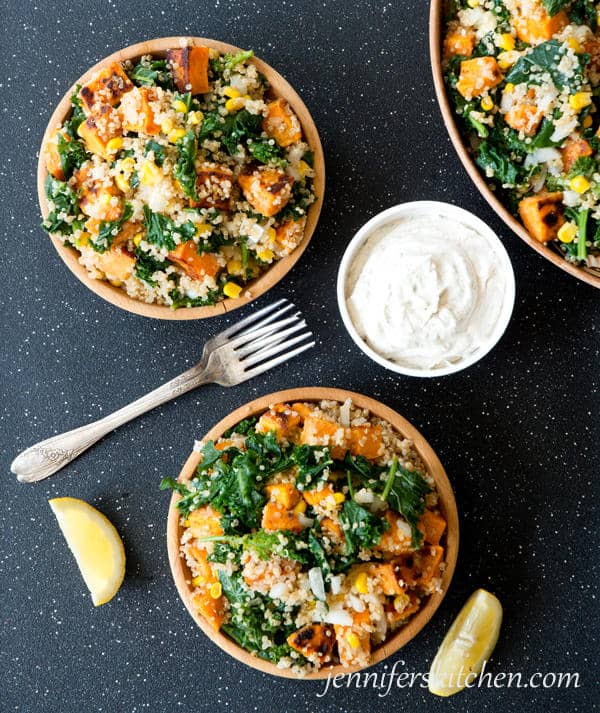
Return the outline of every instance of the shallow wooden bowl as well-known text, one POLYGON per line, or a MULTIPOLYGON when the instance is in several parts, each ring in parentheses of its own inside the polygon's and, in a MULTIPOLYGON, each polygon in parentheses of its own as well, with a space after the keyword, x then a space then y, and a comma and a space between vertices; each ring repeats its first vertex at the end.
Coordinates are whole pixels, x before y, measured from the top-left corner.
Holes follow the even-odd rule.
POLYGON ((442 71, 442 45, 445 0, 431 0, 429 35, 431 61, 435 90, 443 118, 451 140, 460 159, 473 182, 483 197, 509 228, 538 253, 564 271, 595 287, 600 289, 600 270, 580 267, 566 261, 559 252, 549 244, 542 243, 532 237, 525 228, 509 211, 490 188, 474 162, 458 129, 453 110, 447 94, 442 71))
MULTIPOLYGON (((90 278, 85 267, 78 263, 78 250, 64 245, 59 236, 51 236, 54 246, 69 269, 91 290, 112 304, 136 314, 160 319, 179 320, 197 319, 221 315, 256 299, 269 290, 289 272, 304 252, 316 227, 322 206, 325 186, 325 165, 323 152, 317 129, 307 107, 289 83, 276 71, 260 59, 253 57, 252 61, 260 72, 267 78, 271 86, 270 93, 276 97, 285 97, 300 120, 305 139, 314 153, 314 167, 315 173, 313 189, 316 199, 308 211, 303 240, 290 255, 280 260, 255 280, 248 284, 239 298, 235 299, 228 298, 212 306, 173 309, 165 305, 147 304, 130 297, 121 289, 103 281, 90 278)), ((75 84, 82 84, 89 80, 100 68, 115 61, 134 60, 146 54, 164 57, 167 49, 180 47, 183 39, 190 45, 206 45, 222 53, 241 51, 237 47, 211 39, 195 37, 169 37, 145 41, 122 49, 100 61, 77 80, 75 84)), ((70 97, 73 91, 74 84, 64 96, 51 117, 43 138, 39 156, 37 180, 39 205, 45 219, 49 213, 44 187, 47 174, 44 159, 44 148, 53 131, 64 121, 71 111, 70 97)))
MULTIPOLYGON (((228 429, 248 417, 261 414, 273 404, 283 402, 332 400, 342 402, 350 397, 356 406, 369 409, 372 414, 387 421, 399 432, 413 441, 415 449, 423 461, 429 474, 434 478, 439 495, 439 507, 447 522, 447 530, 445 536, 445 569, 442 576, 441 591, 431 595, 421 609, 405 626, 394 633, 388 640, 373 651, 370 665, 377 664, 397 651, 419 633, 431 618, 439 606, 450 584, 455 568, 458 553, 459 533, 458 515, 454 495, 443 466, 426 440, 411 424, 393 410, 371 398, 342 389, 311 387, 281 391, 261 397, 235 410, 210 430, 204 438, 216 440, 228 429)), ((288 678, 299 678, 289 669, 279 669, 273 664, 251 655, 222 633, 215 631, 194 608, 192 601, 191 573, 184 559, 180 554, 180 540, 182 532, 179 514, 175 506, 180 496, 174 492, 169 507, 167 529, 167 542, 170 565, 177 589, 192 618, 208 637, 222 649, 238 660, 260 671, 288 678)), ((322 668, 303 677, 309 679, 322 679, 332 675, 359 671, 361 667, 345 668, 339 665, 322 668)), ((199 452, 192 452, 179 475, 179 481, 186 482, 193 476, 200 459, 199 452)))

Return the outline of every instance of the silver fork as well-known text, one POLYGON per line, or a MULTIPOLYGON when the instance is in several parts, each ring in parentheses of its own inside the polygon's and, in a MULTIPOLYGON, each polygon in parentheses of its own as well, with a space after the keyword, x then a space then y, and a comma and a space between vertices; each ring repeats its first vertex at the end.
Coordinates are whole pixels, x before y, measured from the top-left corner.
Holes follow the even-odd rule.
POLYGON ((216 383, 227 387, 237 385, 278 365, 314 346, 311 331, 303 331, 307 326, 300 312, 289 313, 295 306, 283 298, 238 322, 209 340, 204 347, 201 360, 193 367, 139 399, 99 420, 40 442, 19 454, 11 464, 11 469, 20 482, 36 482, 54 474, 109 432, 152 409, 203 384, 216 383))

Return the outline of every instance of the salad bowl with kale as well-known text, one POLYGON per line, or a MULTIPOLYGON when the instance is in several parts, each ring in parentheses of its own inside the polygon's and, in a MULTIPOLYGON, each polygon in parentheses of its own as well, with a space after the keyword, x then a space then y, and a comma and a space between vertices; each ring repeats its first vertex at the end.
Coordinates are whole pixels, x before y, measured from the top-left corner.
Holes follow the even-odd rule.
POLYGON ((454 496, 441 464, 422 436, 396 413, 370 398, 338 389, 306 388, 271 394, 233 412, 196 445, 178 479, 165 478, 160 487, 174 490, 169 510, 167 537, 170 563, 177 589, 194 620, 216 644, 233 656, 254 668, 280 676, 317 678, 360 670, 389 656, 422 630, 443 598, 453 574, 458 549, 458 523, 454 496))
POLYGON ((473 181, 496 212, 527 243, 559 267, 596 287, 600 287, 600 46, 597 6, 587 0, 433 0, 431 8, 430 45, 436 92, 450 136, 473 181))
POLYGON ((291 87, 276 71, 247 51, 211 40, 175 37, 143 42, 109 56, 80 78, 58 107, 49 124, 40 151, 38 190, 44 220, 43 225, 66 264, 88 287, 116 305, 140 314, 167 319, 188 319, 217 315, 257 298, 282 278, 301 256, 317 224, 324 188, 324 162, 318 134, 306 107, 291 87))

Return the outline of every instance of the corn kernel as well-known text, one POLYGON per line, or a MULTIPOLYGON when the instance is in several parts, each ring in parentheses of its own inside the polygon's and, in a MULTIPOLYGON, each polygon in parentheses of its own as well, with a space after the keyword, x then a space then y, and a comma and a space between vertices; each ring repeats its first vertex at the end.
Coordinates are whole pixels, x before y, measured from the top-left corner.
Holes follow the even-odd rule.
POLYGON ((345 499, 345 495, 341 492, 335 492, 333 497, 334 497, 336 504, 340 504, 344 502, 346 498, 345 499))
POLYGON ((240 275, 242 272, 242 265, 241 261, 236 259, 231 259, 227 264, 227 270, 229 274, 234 275, 240 275))
POLYGON ((583 127, 587 129, 591 127, 593 123, 593 118, 589 115, 588 115, 584 118, 583 123, 583 127))
POLYGON ((267 262, 271 261, 273 259, 274 255, 273 251, 268 248, 262 250, 257 252, 257 254, 258 258, 262 261, 267 262))
POLYGON ((83 231, 79 237, 76 242, 77 246, 79 247, 83 247, 88 245, 92 236, 88 233, 83 231))
POLYGON ((123 283, 119 280, 109 280, 110 284, 113 286, 117 287, 121 287, 123 283))
POLYGON ((140 170, 140 184, 150 186, 155 185, 162 179, 162 173, 155 163, 150 161, 145 161, 140 170))
POLYGON ((307 508, 307 504, 305 500, 301 499, 296 505, 293 509, 294 514, 303 514, 306 512, 307 508))
POLYGON ((299 161, 297 168, 298 172, 298 173, 301 179, 302 179, 311 171, 311 167, 304 160, 299 161))
POLYGON ((560 241, 564 243, 571 243, 576 238, 578 231, 577 226, 570 222, 566 222, 568 223, 563 224, 558 231, 557 235, 560 241))
POLYGON ((467 5, 468 3, 469 7, 474 8, 480 5, 480 0, 467 0, 467 5))
POLYGON ((201 235, 203 234, 212 232, 212 227, 210 224, 202 223, 198 223, 200 224, 196 224, 196 235, 201 235))
POLYGON ((199 125, 203 121, 204 117, 203 113, 200 111, 190 111, 187 118, 189 124, 194 125, 199 125))
POLYGON ((567 44, 574 52, 579 53, 583 53, 584 51, 583 47, 575 37, 569 37, 566 41, 567 44))
POLYGON ((515 86, 514 84, 509 82, 505 85, 504 90, 505 93, 509 94, 513 92, 515 88, 515 86))
POLYGON ((569 185, 572 190, 580 194, 585 193, 591 186, 591 185, 587 178, 583 175, 578 175, 571 179, 569 185))
POLYGON ((203 577, 199 576, 197 576, 192 579, 192 585, 195 587, 199 587, 203 582, 203 577))
POLYGON ((123 147, 123 139, 120 137, 114 137, 107 142, 106 146, 106 150, 111 153, 115 153, 123 147))
POLYGON ((132 173, 135 169, 135 162, 134 158, 129 156, 121 160, 118 165, 120 172, 127 174, 132 173))
POLYGON ((237 111, 243 108, 245 101, 244 97, 233 98, 229 99, 225 102, 225 106, 226 110, 230 113, 237 111))
POLYGON ((214 599, 218 599, 222 594, 222 586, 220 582, 216 582, 211 585, 209 592, 210 596, 214 599))
POLYGON ((187 106, 185 102, 180 99, 177 99, 173 101, 172 106, 175 111, 179 113, 185 113, 187 110, 187 106))
POLYGON ((183 138, 186 134, 185 129, 181 128, 176 128, 171 130, 168 135, 168 139, 170 143, 175 143, 183 138))
POLYGON ((499 65, 501 69, 507 69, 511 67, 516 62, 520 55, 517 51, 506 51, 501 53, 497 56, 497 60, 499 65))
POLYGON ((226 86, 223 90, 223 94, 229 98, 233 98, 233 99, 237 98, 241 96, 241 92, 235 88, 230 86, 226 86))
POLYGON ((399 595, 394 598, 393 603, 394 608, 398 611, 400 611, 404 609, 408 598, 406 594, 402 595, 399 595))
POLYGON ((270 227, 267 232, 267 238, 270 243, 274 243, 276 240, 276 232, 275 228, 271 227, 270 227))
POLYGON ((138 247, 140 244, 143 238, 143 233, 139 232, 141 233, 137 233, 133 238, 133 242, 136 247, 138 247))
POLYGON ((107 206, 111 205, 111 200, 112 202, 113 195, 107 191, 101 194, 100 199, 100 203, 105 206, 107 206))
POLYGON ((481 101, 481 108, 486 111, 490 111, 494 106, 494 103, 490 96, 485 96, 481 101))
POLYGON ((506 51, 511 51, 515 49, 515 39, 512 34, 508 33, 504 33, 499 36, 497 43, 498 47, 506 51))
POLYGON ((174 125, 173 120, 169 118, 167 118, 161 123, 160 127, 162 132, 166 134, 167 134, 173 129, 174 125))
POLYGON ((358 635, 354 632, 350 632, 347 636, 346 639, 351 648, 357 649, 360 645, 360 639, 358 635))
POLYGON ((130 185, 128 179, 122 174, 120 173, 115 176, 115 183, 120 191, 124 193, 128 192, 130 189, 130 185))
POLYGON ((354 581, 354 586, 359 593, 364 594, 368 594, 368 580, 366 572, 360 572, 357 576, 354 581))
POLYGON ((242 290, 242 287, 232 282, 227 282, 223 288, 223 294, 228 297, 233 299, 238 298, 242 290))
POLYGON ((574 111, 578 111, 588 106, 592 103, 592 97, 591 92, 579 92, 569 96, 569 104, 574 111))
POLYGON ((185 519, 183 522, 183 526, 185 527, 189 527, 190 525, 191 524, 189 519, 185 519))

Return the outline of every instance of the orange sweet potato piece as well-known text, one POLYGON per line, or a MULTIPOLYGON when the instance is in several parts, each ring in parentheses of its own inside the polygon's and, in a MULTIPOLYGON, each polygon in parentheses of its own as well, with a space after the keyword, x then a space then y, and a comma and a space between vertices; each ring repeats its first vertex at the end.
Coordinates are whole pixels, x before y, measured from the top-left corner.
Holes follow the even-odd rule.
POLYGON ((315 414, 310 414, 305 418, 300 440, 303 444, 327 446, 331 449, 331 454, 333 458, 339 459, 343 458, 348 449, 348 441, 346 429, 337 423, 329 421, 315 414))
POLYGON ((121 100, 121 96, 133 88, 133 84, 125 72, 120 63, 114 61, 110 65, 99 70, 93 78, 81 87, 79 94, 82 103, 82 107, 86 114, 90 114, 96 105, 103 105, 116 106, 121 100))
POLYGON ((561 150, 564 171, 568 173, 578 158, 583 157, 591 156, 593 151, 589 143, 584 139, 576 135, 568 138, 561 150))
POLYGON ((472 30, 463 28, 459 28, 448 33, 444 39, 443 50, 443 58, 448 59, 453 56, 462 56, 471 57, 475 46, 476 40, 475 34, 472 30))
POLYGON ((551 39, 554 35, 562 30, 570 22, 566 13, 563 9, 551 18, 541 4, 532 13, 529 4, 526 10, 522 10, 513 16, 513 25, 515 28, 517 36, 522 41, 532 45, 536 45, 551 39))
POLYGON ((300 428, 302 420, 301 417, 289 404, 281 403, 273 406, 261 416, 258 422, 256 430, 263 433, 267 433, 271 431, 275 431, 278 441, 284 439, 289 440, 292 435, 300 428))
POLYGON ((56 129, 50 137, 45 146, 45 163, 48 173, 58 180, 64 181, 65 177, 60 156, 58 152, 58 144, 59 136, 62 136, 65 141, 70 141, 70 137, 65 132, 60 129, 56 129))
POLYGON ((280 98, 268 103, 266 107, 266 115, 262 123, 262 129, 282 147, 286 147, 302 138, 302 131, 300 123, 297 117, 290 107, 288 102, 283 98, 280 98))
POLYGON ((504 116, 505 122, 512 128, 530 137, 535 134, 543 117, 543 112, 533 104, 527 103, 512 106, 504 116))
POLYGON ((87 151, 100 156, 107 160, 111 160, 115 157, 107 148, 109 141, 113 138, 121 136, 121 131, 120 122, 115 120, 115 111, 108 105, 100 105, 94 112, 89 114, 86 120, 82 122, 78 128, 77 132, 79 136, 84 142, 87 151))
POLYGON ((314 411, 314 407, 306 403, 298 402, 293 404, 292 405, 292 410, 298 414, 301 417, 302 421, 314 411))
POLYGON ((262 523, 261 524, 262 528, 268 531, 287 530, 294 532, 302 532, 303 526, 295 513, 289 511, 279 503, 273 502, 268 502, 263 509, 262 523))
POLYGON ((370 565, 368 568, 369 573, 378 579, 383 591, 386 596, 392 596, 401 595, 404 591, 403 587, 400 586, 395 573, 394 566, 392 563, 380 563, 370 565))
POLYGON ((495 58, 490 56, 484 56, 461 61, 460 74, 459 79, 456 85, 457 91, 465 98, 469 100, 475 97, 481 96, 484 92, 493 88, 502 82, 503 76, 499 66, 495 58))
POLYGON ((444 553, 444 547, 434 545, 430 545, 423 548, 419 551, 411 554, 407 553, 393 561, 396 573, 405 585, 410 588, 417 588, 426 592, 430 591, 432 587, 432 580, 436 577, 440 577, 440 565, 442 561, 444 553))
MULTIPOLYGON (((126 247, 128 241, 143 230, 143 226, 141 224, 130 221, 126 221, 121 227, 117 235, 113 239, 111 246, 111 250, 114 251, 122 247, 126 247)), ((95 219, 89 219, 86 222, 86 227, 89 222, 95 219)), ((91 229, 90 232, 94 232, 91 229)), ((99 230, 99 223, 98 228, 99 230)))
POLYGON ((266 166, 262 166, 251 173, 243 173, 238 178, 238 182, 242 189, 245 198, 256 211, 266 217, 273 216, 283 209, 290 199, 292 187, 294 180, 291 176, 280 170, 266 166))
POLYGON ((112 249, 97 256, 97 264, 100 270, 102 270, 109 281, 122 282, 128 279, 132 273, 135 263, 135 259, 126 251, 120 249, 112 250, 112 249))
POLYGON ((191 512, 188 516, 186 524, 191 528, 194 537, 199 537, 218 536, 223 534, 223 530, 221 526, 220 519, 221 515, 209 505, 205 505, 191 512))
POLYGON ((519 204, 519 214, 524 225, 533 238, 544 243, 556 238, 558 230, 565 221, 562 208, 563 192, 553 192, 534 195, 521 200, 519 204))
POLYGON ((135 87, 123 96, 119 111, 121 117, 123 130, 136 133, 142 133, 150 135, 156 135, 160 133, 160 126, 156 123, 153 111, 149 102, 157 100, 157 93, 154 87, 142 87, 135 87))
POLYGON ((389 601, 385 606, 386 617, 390 625, 393 626, 405 620, 419 609, 420 605, 420 599, 412 592, 408 592, 395 598, 395 601, 389 601), (404 606, 399 609, 396 605, 396 598, 401 598, 404 606))
POLYGON ((301 241, 304 235, 304 231, 306 224, 306 217, 304 216, 298 220, 290 219, 276 228, 275 240, 287 252, 291 252, 301 241))
POLYGON ((123 210, 123 203, 118 190, 112 181, 107 184, 102 181, 93 178, 91 174, 91 165, 84 165, 74 173, 74 181, 76 186, 80 191, 79 207, 83 213, 100 221, 115 221, 121 217, 123 210))
POLYGON ((215 208, 219 210, 226 210, 230 208, 233 183, 233 173, 229 168, 213 163, 204 163, 199 166, 197 172, 196 191, 197 189, 198 200, 190 199, 190 206, 194 207, 211 208, 215 208))
POLYGON ((209 63, 209 48, 204 46, 196 46, 167 50, 166 57, 171 67, 176 87, 180 93, 202 94, 209 91, 208 67, 209 63))
POLYGON ((283 483, 275 483, 267 485, 265 489, 266 493, 272 501, 280 504, 287 510, 292 509, 299 501, 301 497, 300 492, 296 489, 292 483, 287 482, 283 483))
POLYGON ((328 517, 326 517, 321 520, 320 524, 322 533, 334 541, 336 540, 341 542, 345 540, 344 533, 342 528, 339 522, 328 517))
POLYGON ((340 661, 344 666, 350 666, 356 663, 363 663, 368 660, 371 650, 370 633, 363 628, 370 625, 370 615, 367 608, 362 612, 353 612, 353 626, 348 626, 334 625, 340 661), (349 634, 354 634, 357 638, 353 641, 349 634))
POLYGON ((211 596, 209 592, 203 592, 193 596, 193 603, 199 612, 211 625, 218 632, 225 620, 226 615, 224 598, 222 595, 216 599, 211 596))
POLYGON ((173 251, 168 254, 168 259, 183 269, 192 279, 199 280, 204 280, 206 276, 213 277, 217 274, 220 268, 219 262, 214 254, 210 253, 205 253, 199 254, 196 245, 192 239, 184 243, 180 243, 173 251))
POLYGON ((388 530, 383 533, 380 543, 375 547, 379 550, 387 554, 393 555, 408 552, 412 550, 412 541, 410 528, 407 524, 396 511, 389 509, 383 514, 389 525, 388 530))
POLYGON ((208 554, 206 549, 197 547, 192 545, 188 547, 188 552, 194 561, 195 567, 197 574, 194 582, 195 586, 204 587, 218 581, 218 577, 216 575, 210 562, 207 561, 208 554))
POLYGON ((446 528, 446 522, 441 515, 430 510, 426 510, 422 516, 417 526, 422 533, 424 542, 433 545, 439 545, 442 536, 446 528))
POLYGON ((380 455, 383 448, 382 430, 379 425, 364 424, 364 425, 349 428, 349 446, 350 452, 354 455, 361 455, 368 459, 372 460, 376 458, 380 455))
POLYGON ((313 489, 305 490, 302 494, 304 498, 309 505, 318 505, 327 498, 333 498, 334 492, 330 485, 325 485, 324 487, 319 489, 317 488, 313 489))
POLYGON ((289 636, 287 640, 290 647, 304 655, 310 660, 317 660, 321 663, 326 663, 330 661, 333 647, 335 643, 334 631, 330 625, 324 624, 312 623, 304 626, 289 636))

